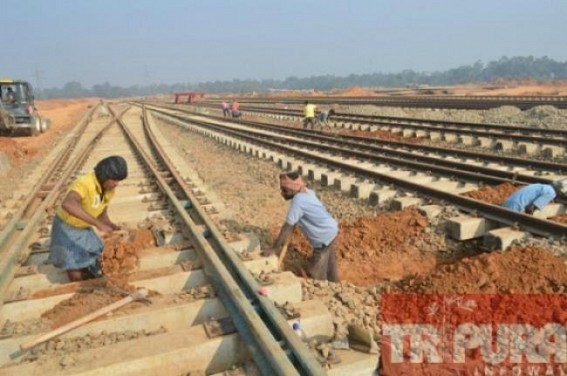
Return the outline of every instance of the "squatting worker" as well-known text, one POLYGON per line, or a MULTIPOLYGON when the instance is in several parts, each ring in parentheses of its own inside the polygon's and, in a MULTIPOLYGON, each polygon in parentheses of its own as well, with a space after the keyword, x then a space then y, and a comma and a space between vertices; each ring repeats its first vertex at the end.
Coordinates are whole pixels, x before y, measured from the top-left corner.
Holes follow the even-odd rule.
POLYGON ((317 122, 322 126, 327 126, 328 124, 328 120, 329 120, 331 116, 335 115, 335 113, 334 109, 331 109, 327 111, 322 111, 317 114, 317 122))
POLYGON ((309 267, 309 272, 314 279, 334 281, 339 282, 337 267, 336 248, 338 229, 338 224, 329 213, 313 191, 307 188, 301 177, 296 173, 291 173, 282 173, 279 177, 281 194, 285 200, 291 200, 291 204, 288 210, 285 222, 281 229, 273 247, 262 251, 265 256, 279 252, 286 241, 292 234, 294 226, 298 225, 313 247, 313 255, 309 267))
POLYGON ((528 214, 533 214, 535 210, 541 210, 558 196, 567 196, 567 179, 561 179, 555 181, 550 184, 531 184, 521 188, 509 196, 504 203, 503 206, 514 211, 520 212, 524 212, 528 214))
POLYGON ((121 228, 111 221, 107 212, 108 205, 114 194, 116 186, 128 176, 127 164, 123 157, 117 156, 110 156, 98 162, 93 172, 78 177, 72 184, 61 206, 57 211, 52 226, 50 252, 49 259, 55 266, 66 270, 70 281, 77 281, 102 276, 100 257, 104 244, 102 240, 95 232, 92 226, 105 235, 121 228))

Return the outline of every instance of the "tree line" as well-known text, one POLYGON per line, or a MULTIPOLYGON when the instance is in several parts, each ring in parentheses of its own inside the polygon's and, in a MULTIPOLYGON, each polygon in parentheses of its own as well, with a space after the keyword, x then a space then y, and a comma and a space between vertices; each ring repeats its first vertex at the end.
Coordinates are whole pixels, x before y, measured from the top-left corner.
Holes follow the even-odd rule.
POLYGON ((430 85, 434 86, 516 79, 529 79, 542 81, 567 80, 567 62, 560 62, 546 57, 536 58, 532 56, 525 57, 503 57, 496 61, 492 61, 486 64, 478 61, 471 65, 465 65, 444 71, 428 72, 417 72, 413 70, 406 70, 396 73, 351 74, 347 76, 323 75, 300 78, 292 76, 282 80, 266 79, 259 80, 249 79, 245 80, 235 79, 228 81, 213 81, 193 83, 138 85, 127 87, 114 86, 109 83, 98 84, 89 89, 82 86, 80 82, 74 81, 66 83, 62 88, 51 88, 42 90, 36 94, 41 98, 70 98, 89 97, 114 98, 132 96, 144 96, 162 94, 183 91, 200 91, 208 93, 220 93, 229 92, 234 93, 255 92, 264 92, 272 90, 322 90, 345 89, 353 86, 368 87, 401 87, 419 85, 430 85))

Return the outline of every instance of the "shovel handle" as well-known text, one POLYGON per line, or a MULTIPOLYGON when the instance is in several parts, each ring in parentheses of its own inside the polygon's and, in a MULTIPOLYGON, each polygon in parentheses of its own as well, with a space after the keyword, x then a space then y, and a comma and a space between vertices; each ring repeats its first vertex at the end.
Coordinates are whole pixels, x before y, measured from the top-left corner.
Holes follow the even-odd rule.
POLYGON ((69 331, 93 320, 138 299, 147 297, 148 293, 147 289, 141 289, 133 294, 107 306, 99 309, 83 317, 66 324, 39 337, 20 345, 20 349, 24 351, 28 350, 41 343, 49 340, 69 331))
POLYGON ((285 242, 281 249, 278 260, 278 269, 280 269, 281 270, 283 263, 285 257, 288 249, 288 247, 292 237, 292 233, 285 242))

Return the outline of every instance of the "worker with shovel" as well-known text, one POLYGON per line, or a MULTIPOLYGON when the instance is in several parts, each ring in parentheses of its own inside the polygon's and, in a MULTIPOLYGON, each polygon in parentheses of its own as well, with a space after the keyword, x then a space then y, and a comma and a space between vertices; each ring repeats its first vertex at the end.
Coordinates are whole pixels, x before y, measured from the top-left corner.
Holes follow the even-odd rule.
POLYGON ((128 176, 127 164, 123 157, 117 156, 112 156, 99 161, 92 172, 79 177, 72 184, 61 206, 57 211, 52 225, 50 250, 49 259, 55 266, 66 270, 70 281, 78 281, 102 276, 100 257, 104 244, 102 240, 94 231, 93 226, 102 234, 108 234, 121 228, 111 221, 107 212, 108 205, 114 194, 116 186, 128 176))
POLYGON ((338 225, 312 190, 308 189, 299 174, 293 172, 279 174, 281 196, 286 200, 291 200, 291 204, 288 210, 285 222, 280 231, 273 248, 263 250, 262 255, 267 256, 276 253, 280 250, 291 236, 295 225, 301 229, 313 247, 313 254, 309 267, 309 272, 314 279, 339 282, 336 255, 336 247, 338 231, 338 225))

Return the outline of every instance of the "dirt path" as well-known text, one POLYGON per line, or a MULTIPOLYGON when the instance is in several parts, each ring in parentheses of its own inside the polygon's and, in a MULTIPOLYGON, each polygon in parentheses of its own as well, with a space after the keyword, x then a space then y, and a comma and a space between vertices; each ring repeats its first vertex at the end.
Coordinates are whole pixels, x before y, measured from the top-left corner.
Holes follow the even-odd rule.
POLYGON ((0 171, 0 175, 3 175, 0 181, 0 203, 18 192, 12 192, 13 188, 18 186, 18 182, 35 167, 35 163, 49 152, 65 135, 67 131, 76 125, 89 108, 97 103, 97 99, 77 99, 75 100, 61 100, 37 101, 36 105, 42 116, 51 119, 51 128, 47 132, 34 137, 0 137, 0 150, 7 158, 11 167, 6 170, 0 171))

